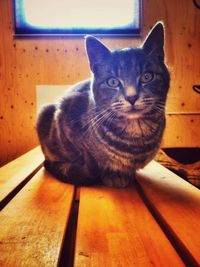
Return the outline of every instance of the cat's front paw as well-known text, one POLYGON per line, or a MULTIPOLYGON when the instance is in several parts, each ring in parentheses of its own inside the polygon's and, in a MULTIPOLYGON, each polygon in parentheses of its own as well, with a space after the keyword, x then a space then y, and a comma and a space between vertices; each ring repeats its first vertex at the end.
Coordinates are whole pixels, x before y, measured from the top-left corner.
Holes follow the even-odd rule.
POLYGON ((116 178, 110 177, 104 177, 102 180, 103 184, 106 186, 110 187, 123 188, 127 187, 130 183, 130 178, 126 177, 114 177, 116 178))

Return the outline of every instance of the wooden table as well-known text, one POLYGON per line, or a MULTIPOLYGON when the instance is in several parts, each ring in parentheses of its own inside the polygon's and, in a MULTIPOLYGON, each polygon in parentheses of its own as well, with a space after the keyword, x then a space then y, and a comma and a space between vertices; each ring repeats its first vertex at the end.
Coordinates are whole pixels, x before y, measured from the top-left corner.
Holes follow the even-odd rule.
POLYGON ((63 183, 57 180, 44 170, 42 165, 43 157, 39 146, 19 158, 1 168, 0 175, 0 267, 9 266, 13 267, 24 266, 32 267, 33 266, 100 267, 167 266, 189 266, 200 266, 200 193, 198 189, 154 161, 138 172, 134 186, 124 189, 114 189, 101 186, 76 188, 72 185, 63 183))

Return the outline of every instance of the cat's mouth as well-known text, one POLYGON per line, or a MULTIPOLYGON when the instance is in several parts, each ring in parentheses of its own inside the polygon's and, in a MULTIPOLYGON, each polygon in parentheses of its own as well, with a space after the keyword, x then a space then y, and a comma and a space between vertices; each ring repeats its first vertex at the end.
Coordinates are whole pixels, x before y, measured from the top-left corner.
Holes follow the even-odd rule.
POLYGON ((145 115, 150 113, 153 108, 153 105, 149 103, 146 105, 143 103, 136 103, 133 105, 130 104, 126 102, 120 105, 116 105, 116 107, 115 109, 117 113, 122 115, 122 117, 128 119, 132 120, 133 119, 137 119, 145 117, 145 115))
POLYGON ((136 105, 132 105, 134 106, 131 106, 127 108, 126 109, 126 113, 131 114, 141 114, 145 112, 146 108, 141 106, 136 105))
POLYGON ((134 107, 136 106, 131 106, 127 112, 130 113, 136 113, 141 112, 141 109, 134 107))
POLYGON ((134 106, 131 106, 133 107, 128 107, 130 108, 126 109, 125 113, 128 118, 133 119, 137 119, 142 117, 144 113, 143 110, 138 108, 134 106))
POLYGON ((127 118, 130 119, 134 119, 143 118, 147 115, 146 114, 152 113, 150 112, 154 109, 151 108, 153 107, 149 105, 145 106, 147 105, 135 105, 131 106, 127 107, 129 108, 124 109, 124 113, 127 118))

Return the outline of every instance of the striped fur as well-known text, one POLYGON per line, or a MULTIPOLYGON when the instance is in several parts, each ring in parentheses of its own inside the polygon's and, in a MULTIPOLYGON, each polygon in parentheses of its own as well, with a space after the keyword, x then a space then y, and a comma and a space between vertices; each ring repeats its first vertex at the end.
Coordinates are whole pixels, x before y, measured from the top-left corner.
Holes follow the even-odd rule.
POLYGON ((154 156, 159 148, 165 126, 165 104, 169 86, 169 74, 165 65, 163 47, 164 40, 163 25, 159 22, 149 34, 141 48, 131 48, 111 51, 95 38, 90 36, 86 40, 86 45, 92 76, 90 80, 84 81, 67 90, 66 95, 55 105, 47 105, 40 113, 37 124, 37 130, 39 138, 45 157, 45 165, 46 169, 63 181, 79 185, 88 185, 101 182, 108 186, 124 187, 129 184, 134 175, 134 170, 144 167, 154 156))

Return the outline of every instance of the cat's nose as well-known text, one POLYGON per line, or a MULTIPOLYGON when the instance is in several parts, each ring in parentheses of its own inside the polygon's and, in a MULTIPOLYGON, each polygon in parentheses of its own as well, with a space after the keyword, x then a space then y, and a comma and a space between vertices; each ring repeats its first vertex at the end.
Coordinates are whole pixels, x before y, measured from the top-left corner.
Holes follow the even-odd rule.
POLYGON ((126 96, 125 99, 133 106, 138 98, 138 95, 133 95, 135 96, 126 96))

